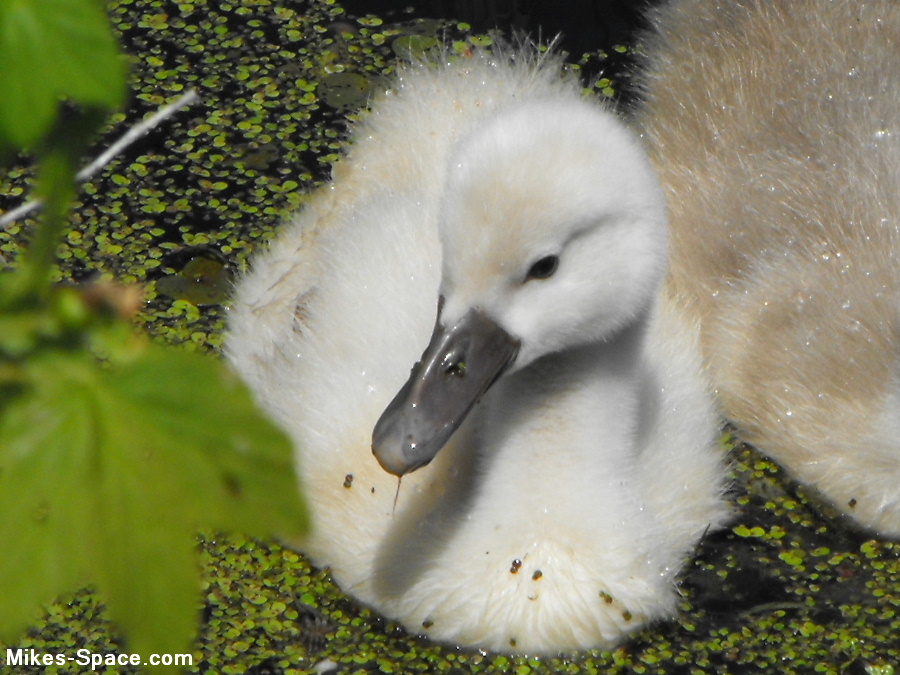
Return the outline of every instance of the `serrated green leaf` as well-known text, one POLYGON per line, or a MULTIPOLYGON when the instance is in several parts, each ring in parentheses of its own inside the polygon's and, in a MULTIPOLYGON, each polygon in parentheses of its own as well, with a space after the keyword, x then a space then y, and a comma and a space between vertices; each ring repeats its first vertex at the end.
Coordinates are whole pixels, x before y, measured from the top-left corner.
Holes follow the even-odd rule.
POLYGON ((123 103, 126 90, 125 66, 101 3, 94 0, 3 0, 0 4, 0 89, 4 93, 0 105, 0 138, 20 148, 32 148, 48 133, 57 116, 60 99, 67 98, 84 105, 115 109, 123 103))
POLYGON ((0 560, 0 636, 9 640, 31 620, 36 607, 86 580, 94 583, 106 601, 113 619, 124 629, 130 650, 140 654, 185 652, 198 627, 199 577, 193 551, 198 528, 242 531, 252 535, 299 535, 305 526, 305 513, 297 495, 289 441, 255 410, 248 392, 216 359, 149 344, 134 360, 117 368, 105 368, 87 356, 52 351, 25 364, 27 388, 6 397, 0 413, 0 540, 5 544, 0 560))

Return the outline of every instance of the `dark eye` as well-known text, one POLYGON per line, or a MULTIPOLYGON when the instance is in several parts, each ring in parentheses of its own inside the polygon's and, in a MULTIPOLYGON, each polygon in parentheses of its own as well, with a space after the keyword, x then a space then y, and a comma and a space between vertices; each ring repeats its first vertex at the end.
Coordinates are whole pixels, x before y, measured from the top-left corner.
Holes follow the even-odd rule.
POLYGON ((525 281, 536 279, 547 279, 555 273, 559 264, 559 256, 555 255, 550 255, 539 259, 534 263, 528 271, 525 281))

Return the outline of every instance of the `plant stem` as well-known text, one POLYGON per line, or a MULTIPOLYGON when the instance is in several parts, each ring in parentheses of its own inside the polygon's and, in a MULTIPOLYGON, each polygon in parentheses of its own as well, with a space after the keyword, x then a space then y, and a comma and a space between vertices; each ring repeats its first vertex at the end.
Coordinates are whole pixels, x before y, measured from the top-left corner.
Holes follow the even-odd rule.
POLYGON ((38 190, 45 207, 43 217, 34 232, 31 242, 22 256, 16 293, 19 298, 45 297, 50 287, 52 269, 56 259, 58 247, 67 223, 67 214, 75 194, 75 164, 70 153, 65 150, 47 152, 42 158, 39 171, 39 185, 38 190))
POLYGON ((22 255, 18 270, 11 281, 12 293, 11 299, 15 303, 31 303, 46 298, 50 291, 53 266, 56 260, 58 247, 67 223, 67 214, 75 196, 75 176, 80 157, 96 129, 100 128, 107 112, 99 107, 83 106, 61 109, 61 114, 54 127, 37 153, 39 162, 37 195, 45 205, 45 215, 36 227, 29 245, 22 255))

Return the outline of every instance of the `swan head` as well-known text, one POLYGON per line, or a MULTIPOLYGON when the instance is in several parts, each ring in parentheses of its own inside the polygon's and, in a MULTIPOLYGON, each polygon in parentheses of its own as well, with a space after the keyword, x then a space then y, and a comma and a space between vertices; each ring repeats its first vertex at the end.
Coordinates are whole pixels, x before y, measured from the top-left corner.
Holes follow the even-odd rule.
POLYGON ((644 314, 652 304, 666 267, 666 214, 662 191, 638 140, 614 114, 589 102, 548 100, 514 104, 480 123, 458 143, 448 167, 441 201, 439 230, 442 247, 442 277, 438 315, 432 338, 411 376, 377 422, 372 447, 379 462, 388 471, 400 476, 430 462, 482 395, 502 375, 524 367, 544 355, 607 340, 644 314))

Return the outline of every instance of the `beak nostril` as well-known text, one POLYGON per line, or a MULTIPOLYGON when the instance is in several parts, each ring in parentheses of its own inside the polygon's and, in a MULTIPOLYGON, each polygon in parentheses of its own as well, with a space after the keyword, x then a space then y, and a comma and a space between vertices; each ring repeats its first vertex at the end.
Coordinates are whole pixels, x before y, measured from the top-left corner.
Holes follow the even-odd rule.
POLYGON ((373 429, 372 450, 377 460, 386 471, 397 476, 404 475, 430 463, 489 388, 514 361, 519 349, 519 342, 488 316, 476 308, 470 310, 447 329, 438 319, 432 337, 410 377, 384 411, 373 429))
POLYGON ((444 371, 446 375, 458 377, 460 378, 465 377, 466 371, 466 361, 457 361, 459 362, 452 363, 445 367, 444 371))

